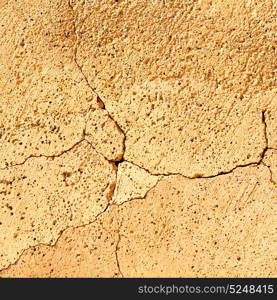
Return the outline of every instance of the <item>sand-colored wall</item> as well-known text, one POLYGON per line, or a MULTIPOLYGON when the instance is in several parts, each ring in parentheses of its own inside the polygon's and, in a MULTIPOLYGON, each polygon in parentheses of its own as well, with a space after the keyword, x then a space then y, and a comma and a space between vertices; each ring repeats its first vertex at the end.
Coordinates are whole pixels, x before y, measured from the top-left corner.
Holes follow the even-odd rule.
POLYGON ((276 254, 277 146, 277 98, 276 1, 230 0, 171 0, 120 0, 59 1, 42 0, 2 1, 0 8, 0 277, 258 277, 273 277, 277 275, 276 254))

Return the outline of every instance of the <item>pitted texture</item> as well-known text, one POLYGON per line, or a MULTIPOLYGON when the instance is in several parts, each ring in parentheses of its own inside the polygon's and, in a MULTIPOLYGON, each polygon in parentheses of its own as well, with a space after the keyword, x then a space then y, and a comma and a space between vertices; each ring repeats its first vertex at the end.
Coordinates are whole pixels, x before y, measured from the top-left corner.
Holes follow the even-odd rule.
POLYGON ((202 179, 190 180, 179 176, 162 180, 148 195, 146 199, 128 203, 124 206, 120 206, 120 215, 124 216, 127 212, 130 217, 122 220, 120 231, 122 235, 118 253, 122 273, 132 277, 145 277, 158 276, 181 277, 185 275, 189 277, 253 277, 257 276, 274 277, 277 271, 274 257, 277 245, 273 237, 276 237, 276 187, 270 181, 270 174, 265 166, 259 167, 249 167, 237 169, 231 174, 209 179, 202 179))
MULTIPOLYGON (((123 158, 150 170, 154 174, 163 174, 178 173, 191 177, 199 175, 208 176, 230 171, 236 166, 258 161, 265 146, 265 140, 261 118, 262 109, 253 98, 256 94, 276 88, 276 49, 274 45, 274 10, 272 1, 253 2, 249 1, 166 1, 122 1, 116 2, 105 0, 103 1, 71 1, 76 23, 76 33, 78 37, 78 46, 77 59, 90 84, 104 100, 106 107, 126 133, 126 150, 123 158)), ((276 112, 276 90, 271 96, 276 112)))
POLYGON ((0 1, 0 277, 6 277, 90 277, 148 277, 189 276, 230 277, 276 277, 275 253, 276 207, 277 94, 276 75, 277 57, 275 37, 276 1, 224 0, 174 0, 170 1, 150 0, 90 0, 82 1, 38 0, 0 1))
POLYGON ((57 1, 49 1, 45 0, 33 1, 26 0, 21 2, 11 1, 2 7, 0 13, 0 26, 1 30, 0 41, 0 66, 1 70, 0 83, 0 135, 1 139, 0 150, 3 154, 0 159, 0 168, 21 163, 30 156, 49 155, 58 154, 71 147, 81 139, 86 128, 89 133, 94 132, 93 142, 102 140, 102 146, 98 146, 108 158, 112 160, 122 156, 122 133, 116 133, 115 124, 99 106, 96 95, 90 88, 75 62, 75 35, 71 10, 66 0, 62 5, 57 1), (91 116, 89 112, 93 107, 94 111, 91 116))
POLYGON ((110 201, 115 183, 115 167, 94 151, 94 149, 85 141, 58 157, 51 157, 31 158, 22 165, 16 166, 0 172, 0 197, 1 203, 0 224, 0 268, 6 267, 10 262, 14 262, 21 252, 30 246, 42 243, 47 244, 53 244, 63 230, 69 227, 88 223, 94 220, 98 214, 104 210, 110 201))
POLYGON ((115 232, 107 232, 98 222, 93 225, 67 230, 60 238, 55 246, 36 246, 25 252, 16 266, 0 273, 0 277, 4 276, 26 277, 115 277, 119 276, 116 259, 115 252, 118 236, 115 232))
POLYGON ((90 142, 96 150, 102 154, 106 159, 113 161, 118 161, 122 159, 124 152, 124 135, 122 131, 115 122, 111 119, 109 115, 105 110, 101 109, 92 109, 88 114, 85 134, 86 140, 90 142))
POLYGON ((78 71, 76 66, 73 62, 73 28, 69 20, 67 5, 59 6, 58 1, 25 1, 11 1, 2 7, 0 13, 1 21, 0 65, 1 69, 0 86, 0 112, 1 142, 0 151, 6 154, 1 156, 1 167, 22 163, 29 156, 42 154, 49 155, 56 154, 70 147, 80 140, 83 132, 85 121, 84 116, 94 99, 85 81, 78 71))
POLYGON ((28 250, 15 265, 0 274, 5 277, 21 276, 44 277, 54 276, 61 277, 69 275, 76 277, 89 276, 164 277, 223 277, 275 277, 277 265, 273 263, 277 243, 273 241, 276 236, 276 207, 274 203, 276 188, 270 181, 269 171, 266 166, 239 168, 231 174, 209 179, 187 179, 180 176, 174 176, 162 179, 148 194, 145 199, 127 202, 119 206, 113 206, 94 223, 81 229, 70 230, 64 234, 53 248, 39 247, 28 250), (93 263, 99 257, 102 261, 103 270, 99 270, 99 262, 93 263), (98 247, 104 251, 99 253, 98 247))

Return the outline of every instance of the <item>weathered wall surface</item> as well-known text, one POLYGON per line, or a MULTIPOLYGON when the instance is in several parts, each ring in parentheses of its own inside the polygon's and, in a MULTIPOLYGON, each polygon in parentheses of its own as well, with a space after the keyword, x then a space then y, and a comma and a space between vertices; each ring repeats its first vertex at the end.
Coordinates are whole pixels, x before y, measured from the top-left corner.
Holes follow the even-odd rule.
POLYGON ((106 0, 70 1, 29 0, 17 1, 0 1, 0 273, 0 277, 121 277, 178 276, 273 277, 277 275, 276 254, 277 147, 276 20, 276 1, 229 0, 119 1, 106 0))

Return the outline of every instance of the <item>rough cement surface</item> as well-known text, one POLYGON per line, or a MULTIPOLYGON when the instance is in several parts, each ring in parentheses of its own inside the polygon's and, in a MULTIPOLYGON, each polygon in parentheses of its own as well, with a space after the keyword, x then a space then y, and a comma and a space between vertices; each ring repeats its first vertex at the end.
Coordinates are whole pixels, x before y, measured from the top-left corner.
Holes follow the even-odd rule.
POLYGON ((259 276, 276 277, 276 200, 277 164, 276 5, 276 1, 220 0, 127 1, 97 0, 80 1, 38 0, 0 1, 0 277, 66 277, 199 276, 259 276))
POLYGON ((117 3, 110 1, 100 1, 90 2, 70 1, 75 18, 76 41, 79 45, 76 58, 90 84, 102 98, 108 110, 126 133, 126 148, 124 158, 141 166, 156 174, 168 174, 177 173, 192 177, 198 174, 208 176, 232 170, 236 166, 258 161, 265 145, 260 105, 253 98, 256 94, 276 87, 274 68, 276 64, 276 52, 273 44, 274 34, 274 12, 271 1, 254 2, 244 1, 216 1, 164 1, 122 1, 117 3))
POLYGON ((192 180, 178 176, 172 176, 160 180, 145 198, 127 202, 119 206, 113 205, 93 223, 82 228, 70 229, 65 232, 54 247, 34 247, 24 253, 17 264, 2 272, 1 276, 46 276, 110 276, 143 277, 184 276, 237 277, 241 276, 250 277, 260 276, 273 277, 276 273, 276 266, 273 262, 275 257, 276 243, 272 242, 276 227, 276 207, 273 202, 276 197, 276 188, 270 180, 270 173, 267 167, 262 165, 236 169, 232 174, 213 178, 192 180), (94 263, 98 258, 102 261, 104 270, 99 266, 99 262, 94 263))
POLYGON ((24 164, 9 168, 1 172, 1 222, 0 231, 1 235, 0 246, 1 267, 6 267, 10 261, 14 261, 23 250, 38 243, 53 244, 64 229, 70 226, 76 226, 93 221, 107 206, 111 199, 116 180, 115 167, 98 154, 85 140, 71 150, 57 157, 30 158, 24 164))
POLYGON ((149 174, 146 170, 139 168, 139 167, 127 162, 122 162, 119 166, 117 173, 117 184, 115 189, 113 198, 113 202, 119 205, 125 202, 140 198, 144 198, 148 191, 156 185, 162 176, 156 176, 149 174))

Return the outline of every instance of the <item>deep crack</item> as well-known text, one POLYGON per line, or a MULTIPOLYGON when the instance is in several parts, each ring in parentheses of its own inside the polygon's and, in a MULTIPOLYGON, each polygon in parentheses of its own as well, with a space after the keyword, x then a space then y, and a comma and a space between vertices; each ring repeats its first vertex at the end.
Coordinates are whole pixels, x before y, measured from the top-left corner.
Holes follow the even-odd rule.
MULTIPOLYGON (((238 165, 228 171, 224 171, 214 175, 206 176, 189 177, 179 173, 160 174, 158 173, 152 174, 149 169, 146 168, 124 159, 124 155, 126 150, 126 134, 119 125, 106 108, 105 104, 95 89, 90 85, 89 81, 84 72, 77 59, 78 53, 78 39, 79 39, 76 27, 76 22, 74 10, 70 0, 67 1, 73 15, 73 27, 76 40, 74 51, 74 57, 73 59, 76 65, 93 94, 97 95, 97 102, 100 108, 104 110, 108 113, 109 117, 114 123, 119 131, 123 134, 124 138, 123 143, 123 152, 120 159, 115 162, 107 159, 104 155, 98 152, 85 138, 86 132, 86 127, 84 130, 82 139, 73 145, 68 149, 61 152, 60 154, 47 156, 48 155, 32 155, 26 158, 23 162, 15 164, 6 168, 0 170, 4 170, 8 168, 22 165, 30 159, 33 158, 37 158, 41 157, 52 158, 58 157, 71 150, 82 142, 85 141, 89 143, 96 152, 118 168, 119 165, 124 162, 128 162, 144 170, 154 176, 161 176, 157 183, 146 192, 144 196, 132 199, 119 204, 113 204, 118 206, 134 200, 145 199, 150 191, 158 185, 158 184, 163 178, 171 176, 181 176, 190 179, 205 179, 212 178, 232 173, 235 169, 251 166, 257 166, 262 164, 270 170, 272 182, 272 172, 269 166, 263 162, 266 153, 268 149, 277 150, 277 149, 268 147, 267 124, 265 115, 266 111, 262 111, 262 122, 264 125, 264 135, 266 146, 260 154, 260 158, 257 162, 253 162, 242 165, 238 165)), ((7 270, 17 264, 26 251, 41 246, 55 247, 65 231, 72 229, 76 229, 88 226, 97 221, 99 217, 107 211, 112 203, 110 199, 104 209, 104 210, 95 217, 93 221, 80 225, 67 227, 60 232, 56 240, 53 244, 41 243, 29 247, 23 250, 16 260, 8 265, 8 266, 0 270, 1 271, 7 270)), ((118 230, 118 238, 115 251, 115 256, 119 274, 124 277, 121 269, 118 255, 119 245, 121 241, 121 236, 118 230)), ((118 173, 116 170, 116 185, 118 173)), ((112 192, 114 193, 115 187, 112 192)))
POLYGON ((109 117, 114 123, 120 133, 124 136, 122 148, 123 149, 120 157, 117 161, 121 162, 124 156, 125 151, 125 147, 126 135, 125 133, 118 123, 107 109, 105 103, 102 99, 98 93, 91 85, 81 66, 78 62, 78 39, 79 39, 76 26, 76 19, 73 6, 72 5, 70 0, 68 0, 68 4, 71 10, 72 10, 73 20, 73 27, 76 40, 74 51, 74 57, 73 59, 76 65, 83 77, 86 82, 88 87, 89 87, 93 94, 97 96, 97 103, 99 107, 100 108, 106 111, 109 117))
POLYGON ((266 146, 265 147, 262 151, 260 155, 260 159, 256 162, 252 162, 244 164, 238 165, 234 167, 227 171, 222 171, 214 175, 209 175, 205 176, 201 175, 191 176, 186 176, 180 173, 162 173, 153 173, 147 168, 137 164, 132 161, 129 161, 124 159, 122 162, 124 161, 132 164, 144 170, 148 173, 153 176, 163 176, 165 177, 174 175, 179 176, 190 179, 204 179, 217 177, 223 175, 227 175, 231 173, 237 169, 240 168, 251 166, 255 166, 260 165, 263 161, 264 158, 267 151, 267 150, 271 149, 273 149, 268 147, 268 146, 267 125, 265 117, 265 112, 267 111, 262 111, 262 122, 264 125, 264 137, 266 146))

